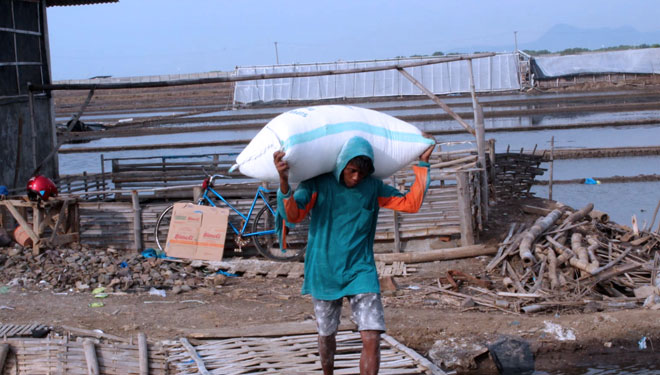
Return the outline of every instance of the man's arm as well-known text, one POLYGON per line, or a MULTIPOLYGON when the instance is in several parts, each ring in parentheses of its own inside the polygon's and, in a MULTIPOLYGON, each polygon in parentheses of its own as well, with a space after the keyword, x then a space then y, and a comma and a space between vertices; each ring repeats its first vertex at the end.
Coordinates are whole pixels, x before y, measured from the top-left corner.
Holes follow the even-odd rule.
POLYGON ((289 167, 287 162, 283 160, 285 153, 282 151, 276 151, 273 155, 274 159, 274 163, 279 175, 280 183, 280 190, 283 194, 287 194, 289 190, 288 173, 289 167))
POLYGON ((317 195, 305 182, 301 183, 295 192, 291 191, 288 181, 288 173, 289 167, 287 162, 283 160, 285 153, 281 151, 274 152, 274 162, 280 178, 280 187, 277 194, 278 203, 277 207, 279 214, 283 216, 290 223, 297 223, 302 221, 315 204, 317 195))
MULTIPOLYGON (((378 202, 380 207, 387 208, 399 211, 411 213, 417 212, 421 207, 426 191, 430 184, 430 168, 429 159, 435 147, 435 142, 420 155, 420 161, 418 166, 414 166, 413 170, 415 174, 415 180, 410 190, 405 194, 403 194, 393 187, 388 185, 383 184, 379 192, 378 202)), ((430 134, 423 133, 424 137, 435 140, 430 134)))

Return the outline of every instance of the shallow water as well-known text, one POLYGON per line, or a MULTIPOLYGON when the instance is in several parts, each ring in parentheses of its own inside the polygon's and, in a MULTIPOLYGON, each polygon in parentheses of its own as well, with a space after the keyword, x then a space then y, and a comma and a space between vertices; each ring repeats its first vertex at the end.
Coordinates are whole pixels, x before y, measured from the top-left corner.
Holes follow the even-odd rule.
POLYGON ((564 370, 552 372, 535 371, 532 375, 660 375, 660 366, 654 365, 649 366, 647 365, 624 365, 620 366, 612 365, 605 365, 601 366, 595 366, 585 367, 573 366, 564 370))
MULTIPOLYGON (((566 114, 488 119, 486 139, 495 139, 497 152, 528 150, 550 148, 550 140, 553 136, 556 149, 638 146, 656 146, 660 144, 660 124, 593 128, 541 130, 518 132, 505 131, 489 133, 488 129, 518 125, 530 126, 553 124, 578 123, 660 117, 659 111, 640 111, 636 112, 582 114, 566 114)), ((653 210, 660 199, 660 182, 638 182, 594 185, 573 184, 569 185, 553 185, 553 198, 576 208, 594 202, 596 209, 610 213, 612 220, 629 226, 632 214, 636 216, 640 225, 646 222, 650 223, 653 210)), ((557 160, 554 164, 554 180, 564 180, 591 177, 632 176, 643 174, 660 174, 660 156, 641 156, 614 158, 566 160, 557 160)), ((62 146, 64 148, 92 147, 149 144, 190 143, 213 140, 251 139, 259 130, 244 130, 240 131, 221 131, 102 139, 82 144, 62 146)), ((191 155, 229 151, 237 155, 243 148, 239 146, 174 149, 165 149, 107 152, 103 158, 191 155)), ((81 154, 59 154, 60 174, 91 173, 101 173, 100 153, 81 154)), ((472 141, 472 143, 453 146, 442 145, 443 151, 474 146, 474 137, 466 133, 437 136, 439 142, 455 142, 472 141)), ((246 113, 280 113, 289 107, 261 109, 243 109, 197 115, 201 117, 220 114, 231 115, 246 113)), ((423 131, 457 127, 455 121, 416 123, 423 131)), ((548 186, 536 186, 531 190, 541 197, 547 198, 548 186)), ((427 104, 426 100, 396 103, 401 106, 427 104)), ((367 103, 363 106, 376 108, 392 105, 392 103, 367 103)), ((437 112, 437 109, 422 110, 416 109, 417 113, 437 112)), ((451 98, 447 101, 465 102, 466 98, 451 98)), ((120 117, 144 116, 145 114, 114 115, 120 117)), ((398 110, 390 114, 407 113, 410 110, 398 110)), ((216 125, 219 123, 211 121, 200 125, 216 125)), ((105 163, 105 171, 110 171, 110 163, 105 163)), ((547 173, 538 179, 548 180, 547 173)), ((254 123, 253 119, 244 121, 248 123, 254 123)), ((157 109, 154 113, 166 113, 157 109)), ((545 162, 541 167, 549 168, 545 162)), ((172 126, 191 126, 173 124, 172 126)))
MULTIPOLYGON (((611 220, 623 225, 631 225, 633 215, 635 215, 640 229, 644 227, 644 223, 651 224, 653 211, 660 200, 660 181, 648 182, 610 183, 597 185, 575 184, 553 185, 553 200, 561 202, 577 209, 581 208, 590 203, 594 203, 594 208, 609 214, 611 220)), ((531 191, 539 197, 548 198, 548 186, 537 185, 532 187, 531 191)), ((660 216, 655 220, 654 229, 659 225, 660 216)))

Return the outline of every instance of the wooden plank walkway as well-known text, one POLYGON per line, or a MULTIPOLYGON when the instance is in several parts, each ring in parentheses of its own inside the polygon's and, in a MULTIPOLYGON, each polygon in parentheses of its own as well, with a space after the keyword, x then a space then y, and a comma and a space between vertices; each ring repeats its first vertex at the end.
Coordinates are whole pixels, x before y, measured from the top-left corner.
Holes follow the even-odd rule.
MULTIPOLYGON (((167 343, 165 348, 172 373, 178 375, 209 374, 299 374, 321 373, 316 334, 302 334, 273 337, 241 337, 213 340, 196 340, 192 343, 185 338, 167 343)), ((380 374, 445 374, 434 364, 410 349, 404 346, 389 335, 383 334, 381 341, 381 361, 380 374)), ((360 333, 349 331, 340 331, 337 336, 337 350, 335 358, 335 374, 359 374, 359 362, 361 347, 360 333)))
MULTIPOLYGON (((193 261, 194 265, 207 265, 207 267, 219 269, 230 273, 237 274, 243 277, 252 278, 260 277, 267 278, 275 278, 279 277, 294 278, 302 277, 304 273, 304 263, 300 262, 280 262, 258 259, 239 259, 219 262, 193 261)), ((377 270, 379 276, 407 276, 409 273, 414 272, 415 268, 408 268, 404 262, 394 262, 390 264, 383 262, 376 262, 377 270)))

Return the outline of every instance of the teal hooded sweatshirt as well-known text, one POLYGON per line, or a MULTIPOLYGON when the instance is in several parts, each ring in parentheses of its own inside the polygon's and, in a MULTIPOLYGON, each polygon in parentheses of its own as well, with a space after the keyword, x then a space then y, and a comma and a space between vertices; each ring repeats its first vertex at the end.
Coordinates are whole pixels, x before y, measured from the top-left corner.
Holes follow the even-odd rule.
POLYGON ((415 174, 415 181, 407 193, 403 194, 396 189, 371 176, 367 176, 357 185, 351 188, 346 187, 342 180, 342 172, 351 159, 357 156, 366 156, 373 160, 373 150, 368 141, 360 137, 353 137, 345 143, 337 159, 334 171, 301 182, 295 192, 290 189, 286 195, 278 189, 278 213, 290 223, 301 222, 307 214, 311 215, 307 246, 302 294, 311 294, 314 298, 324 300, 333 300, 362 293, 381 293, 374 259, 373 246, 379 209, 383 207, 405 212, 417 212, 421 206, 426 191, 430 183, 429 164, 420 161, 420 166, 413 167, 415 174))

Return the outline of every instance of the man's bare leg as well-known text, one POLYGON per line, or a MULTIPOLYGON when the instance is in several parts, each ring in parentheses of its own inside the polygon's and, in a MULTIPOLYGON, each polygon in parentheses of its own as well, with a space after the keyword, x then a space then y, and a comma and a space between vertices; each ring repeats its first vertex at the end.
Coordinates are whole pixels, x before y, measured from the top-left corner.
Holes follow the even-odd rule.
POLYGON ((332 375, 334 370, 334 360, 336 349, 336 334, 333 334, 329 336, 324 336, 318 335, 318 341, 319 351, 323 373, 325 375, 332 375))
POLYGON ((370 330, 360 331, 363 346, 360 359, 360 375, 374 375, 378 374, 380 363, 380 331, 370 330))

